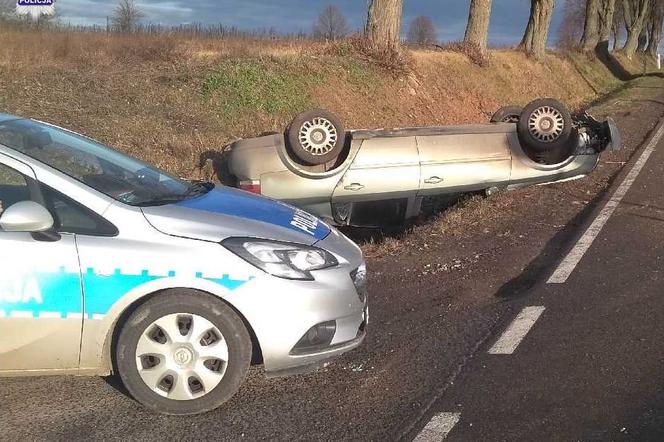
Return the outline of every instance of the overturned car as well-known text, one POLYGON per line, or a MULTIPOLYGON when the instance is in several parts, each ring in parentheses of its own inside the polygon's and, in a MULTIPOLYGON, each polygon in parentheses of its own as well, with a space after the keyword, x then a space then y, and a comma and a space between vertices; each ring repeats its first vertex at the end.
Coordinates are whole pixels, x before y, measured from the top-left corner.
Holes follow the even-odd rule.
POLYGON ((595 169, 602 151, 620 149, 620 134, 612 118, 600 123, 587 113, 572 114, 562 103, 552 99, 537 99, 522 109, 513 106, 502 108, 494 114, 489 124, 433 127, 346 131, 338 117, 324 110, 314 110, 298 115, 283 134, 274 133, 255 138, 239 140, 230 145, 224 153, 224 181, 228 184, 298 206, 338 226, 378 227, 402 222, 419 214, 424 206, 440 196, 481 191, 490 194, 501 189, 563 181, 583 177, 595 169))

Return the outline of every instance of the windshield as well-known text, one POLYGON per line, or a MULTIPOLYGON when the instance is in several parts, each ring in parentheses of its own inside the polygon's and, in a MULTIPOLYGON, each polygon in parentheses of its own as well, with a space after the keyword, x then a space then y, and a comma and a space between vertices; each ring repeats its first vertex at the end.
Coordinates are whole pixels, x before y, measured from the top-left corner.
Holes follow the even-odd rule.
POLYGON ((20 119, 0 123, 0 143, 35 159, 121 202, 135 206, 161 205, 186 199, 205 193, 215 186, 209 183, 191 183, 172 176, 156 168, 89 139, 64 130, 31 120, 20 119))

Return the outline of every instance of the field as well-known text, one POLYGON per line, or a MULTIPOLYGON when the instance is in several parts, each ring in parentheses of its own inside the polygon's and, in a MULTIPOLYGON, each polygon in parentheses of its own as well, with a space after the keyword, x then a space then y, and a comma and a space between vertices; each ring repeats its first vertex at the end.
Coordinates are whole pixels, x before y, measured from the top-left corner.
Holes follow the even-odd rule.
POLYGON ((184 177, 200 178, 199 164, 206 151, 219 149, 232 140, 274 130, 281 131, 294 114, 311 107, 323 107, 338 113, 349 128, 483 122, 502 104, 524 104, 537 96, 554 96, 576 107, 622 85, 599 61, 584 56, 552 53, 544 64, 535 63, 520 52, 505 50, 492 51, 489 67, 479 67, 460 52, 408 49, 400 60, 377 60, 367 56, 351 41, 329 44, 298 40, 197 39, 171 35, 123 35, 92 33, 0 31, 0 111, 40 119, 77 130, 184 177))

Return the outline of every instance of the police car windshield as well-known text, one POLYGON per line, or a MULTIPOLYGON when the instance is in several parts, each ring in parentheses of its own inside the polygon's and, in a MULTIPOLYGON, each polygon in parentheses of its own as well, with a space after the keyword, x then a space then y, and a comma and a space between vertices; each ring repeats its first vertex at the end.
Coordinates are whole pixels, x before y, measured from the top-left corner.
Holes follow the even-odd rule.
POLYGON ((193 197, 209 191, 212 187, 198 183, 193 184, 170 175, 158 169, 87 138, 65 130, 31 120, 18 119, 0 123, 0 144, 20 152, 53 168, 121 202, 135 206, 163 205, 193 197))

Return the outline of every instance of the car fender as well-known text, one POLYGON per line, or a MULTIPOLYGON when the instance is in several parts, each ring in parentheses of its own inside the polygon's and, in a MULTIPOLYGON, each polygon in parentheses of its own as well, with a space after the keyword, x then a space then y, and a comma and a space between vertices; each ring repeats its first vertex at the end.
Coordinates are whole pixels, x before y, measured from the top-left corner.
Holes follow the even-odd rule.
POLYGON ((117 328, 122 325, 119 321, 125 319, 135 306, 166 290, 179 289, 197 290, 217 297, 225 301, 232 307, 237 310, 231 295, 232 291, 217 283, 203 278, 186 278, 175 277, 171 278, 161 278, 138 286, 132 289, 114 303, 106 315, 83 319, 85 323, 81 352, 80 372, 85 373, 91 373, 103 375, 111 373, 112 369, 112 361, 113 341, 117 328))

